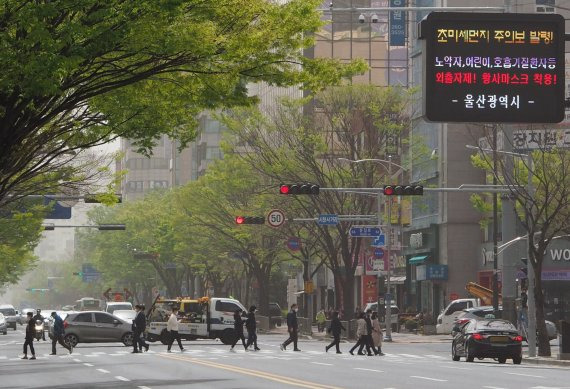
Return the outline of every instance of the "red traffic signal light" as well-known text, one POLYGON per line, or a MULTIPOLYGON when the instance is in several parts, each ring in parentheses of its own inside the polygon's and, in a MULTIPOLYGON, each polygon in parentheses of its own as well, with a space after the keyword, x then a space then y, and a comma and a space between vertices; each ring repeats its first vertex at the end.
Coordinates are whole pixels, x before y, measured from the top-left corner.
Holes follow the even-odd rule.
POLYGON ((236 224, 240 225, 243 224, 264 224, 265 222, 265 218, 263 217, 259 217, 241 216, 237 216, 235 219, 236 224))
POLYGON ((423 195, 423 186, 419 185, 385 185, 383 191, 384 195, 389 196, 404 196, 423 195))
POLYGON ((315 184, 309 183, 304 183, 300 184, 282 184, 280 187, 280 194, 291 195, 318 195, 320 191, 320 186, 315 184))

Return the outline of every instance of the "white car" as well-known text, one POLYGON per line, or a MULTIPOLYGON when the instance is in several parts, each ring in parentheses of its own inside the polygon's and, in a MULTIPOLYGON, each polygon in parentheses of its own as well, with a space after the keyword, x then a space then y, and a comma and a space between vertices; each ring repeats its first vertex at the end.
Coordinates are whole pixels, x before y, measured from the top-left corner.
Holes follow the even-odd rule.
POLYGON ((108 302, 106 305, 105 311, 108 313, 113 314, 117 310, 133 310, 133 305, 129 302, 108 302))
MULTIPOLYGON (((393 333, 398 331, 399 309, 397 305, 393 304, 391 306, 391 325, 393 333)), ((378 305, 377 302, 373 302, 375 303, 368 303, 365 308, 364 312, 368 311, 370 309, 373 311, 379 312, 377 310, 378 305)), ((385 321, 383 324, 384 324, 385 327, 385 321)))
POLYGON ((4 316, 1 312, 0 315, 0 332, 4 333, 3 334, 3 335, 7 335, 7 324, 4 316))

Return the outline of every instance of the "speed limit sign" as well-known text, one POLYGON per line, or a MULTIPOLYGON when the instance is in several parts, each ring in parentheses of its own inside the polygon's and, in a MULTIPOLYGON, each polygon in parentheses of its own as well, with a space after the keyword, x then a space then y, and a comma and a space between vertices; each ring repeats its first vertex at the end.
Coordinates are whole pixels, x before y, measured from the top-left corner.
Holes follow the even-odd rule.
POLYGON ((267 218, 268 224, 272 227, 278 228, 279 227, 283 225, 285 221, 285 216, 284 212, 278 209, 274 209, 269 212, 267 218))

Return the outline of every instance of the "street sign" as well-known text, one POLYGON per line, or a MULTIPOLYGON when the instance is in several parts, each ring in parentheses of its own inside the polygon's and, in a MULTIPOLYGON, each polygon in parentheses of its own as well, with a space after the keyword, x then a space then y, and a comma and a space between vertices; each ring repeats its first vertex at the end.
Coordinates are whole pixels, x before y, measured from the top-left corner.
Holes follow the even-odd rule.
POLYGON ((283 225, 285 221, 285 216, 284 212, 278 209, 272 209, 268 214, 267 218, 268 224, 272 227, 277 228, 283 225))
POLYGON ((320 214, 318 218, 318 224, 321 225, 335 225, 339 223, 338 215, 334 214, 320 214))
POLYGON ((385 246, 385 234, 380 234, 378 237, 377 235, 371 245, 373 247, 381 247, 385 246))
POLYGON ((82 270, 81 274, 83 282, 89 283, 93 282, 98 281, 101 275, 102 274, 96 270, 91 264, 87 263, 82 265, 82 270))
POLYGON ((361 226, 354 226, 350 228, 349 233, 351 237, 375 237, 380 236, 382 232, 380 228, 379 227, 361 226))
POLYGON ((424 55, 424 114, 429 121, 442 122, 518 123, 558 123, 565 118, 565 20, 560 14, 484 13, 432 12, 420 23, 420 39, 426 39, 424 55))
POLYGON ((294 251, 299 251, 301 247, 301 243, 299 238, 295 237, 290 237, 287 242, 287 246, 289 250, 294 251))
POLYGON ((383 258, 385 253, 383 248, 379 247, 376 247, 374 251, 374 255, 377 259, 381 259, 383 258))

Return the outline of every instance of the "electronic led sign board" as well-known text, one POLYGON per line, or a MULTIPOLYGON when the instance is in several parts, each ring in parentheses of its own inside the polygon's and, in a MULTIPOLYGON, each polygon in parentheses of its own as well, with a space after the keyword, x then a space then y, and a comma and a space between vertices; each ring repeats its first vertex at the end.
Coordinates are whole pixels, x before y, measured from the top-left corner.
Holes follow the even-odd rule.
POLYGON ((424 64, 424 114, 427 120, 437 122, 531 123, 558 123, 564 119, 565 75, 564 49, 565 43, 564 18, 557 14, 505 14, 434 12, 420 23, 420 39, 425 39, 424 64))

